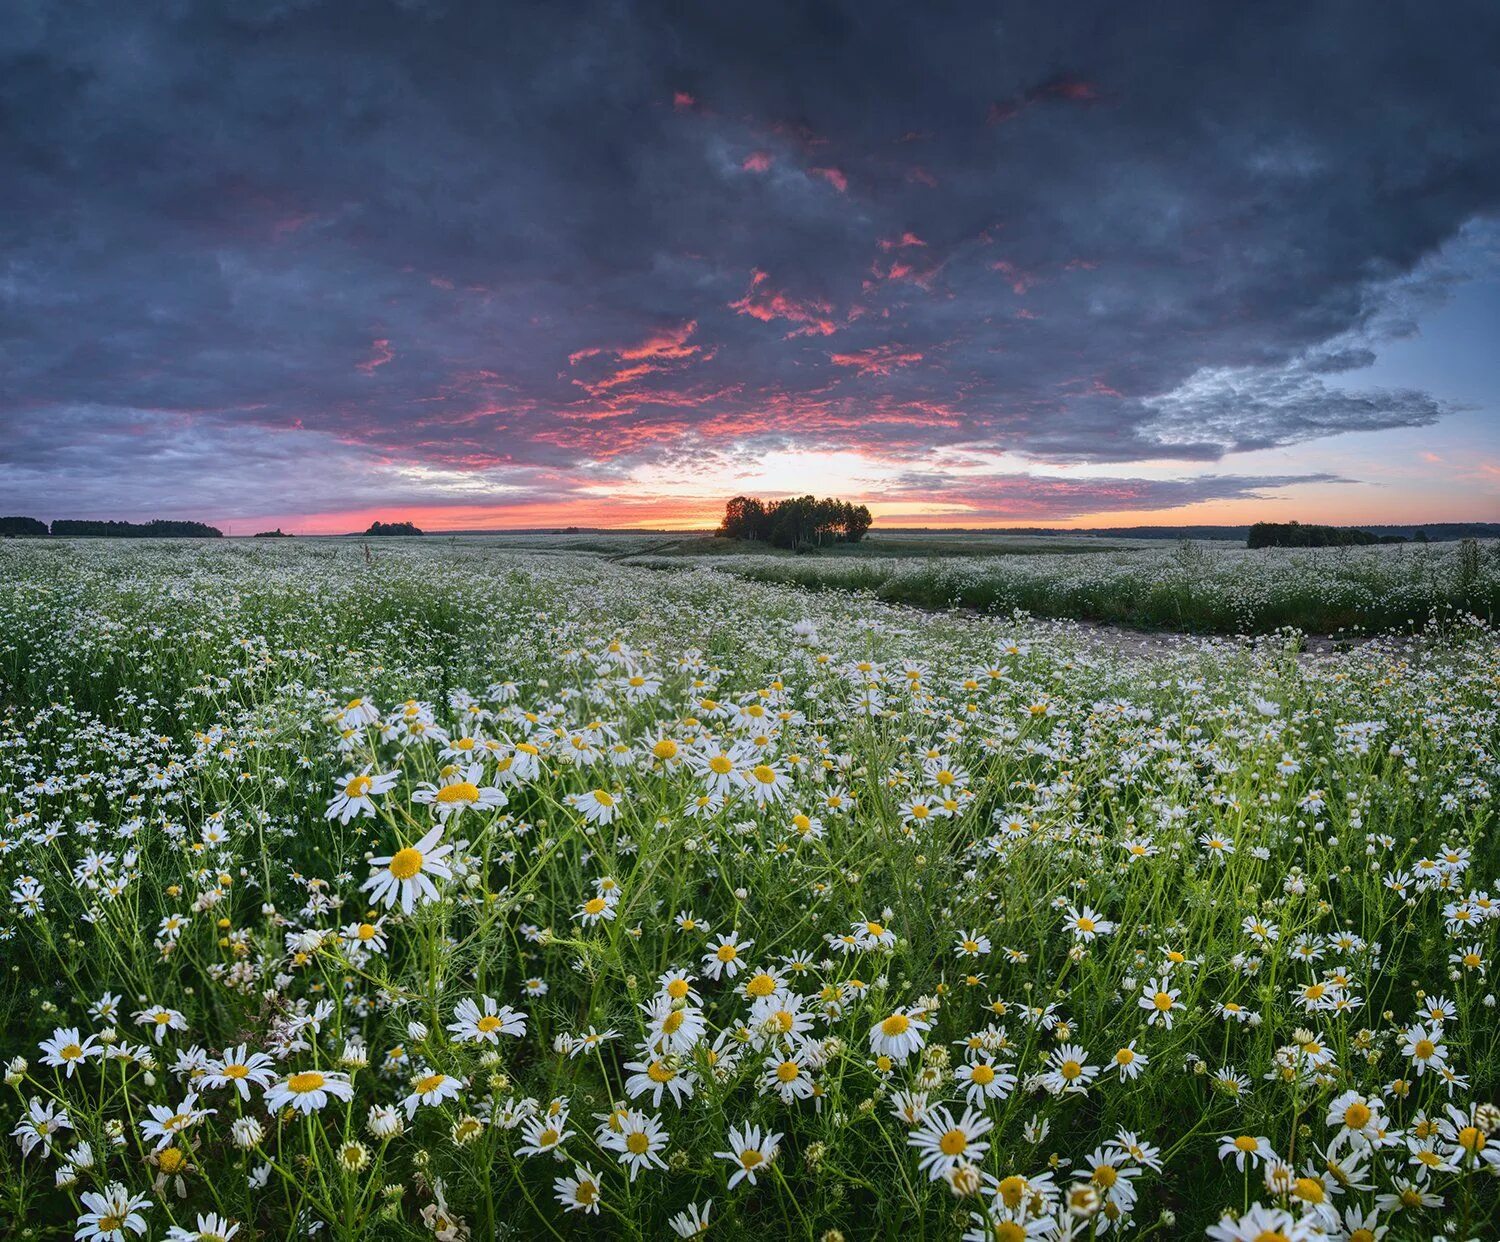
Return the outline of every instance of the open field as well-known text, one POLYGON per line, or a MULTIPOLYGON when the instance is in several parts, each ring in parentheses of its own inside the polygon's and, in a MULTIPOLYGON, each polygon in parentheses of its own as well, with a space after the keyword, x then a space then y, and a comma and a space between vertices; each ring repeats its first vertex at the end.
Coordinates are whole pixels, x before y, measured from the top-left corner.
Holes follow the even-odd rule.
POLYGON ((787 577, 908 597, 904 583, 1007 613, 1023 583, 1041 599, 1098 601, 1177 574, 1186 608, 1227 591, 1226 616, 1273 618, 1284 593, 1332 593, 1355 625, 1494 595, 1493 547, 1467 577, 1455 548, 1228 555, 1207 568, 1178 550, 972 559, 672 557, 631 565, 604 536, 571 547, 488 539, 220 541, 0 543, 0 962, 0 1059, 7 1063, 0 1236, 194 1238, 199 1216, 222 1216, 243 1238, 624 1237, 811 1238, 1210 1238, 1230 1240, 1489 1238, 1500 1232, 1500 1027, 1494 990, 1500 647, 1483 623, 1455 621, 1299 662, 1294 639, 1189 639, 1132 657, 1062 623, 893 607, 859 590, 804 590, 787 577))
MULTIPOLYGON (((1309 549, 1249 549, 1202 542, 1094 546, 1090 555, 1047 550, 1048 537, 1035 537, 1029 555, 976 554, 962 558, 935 551, 912 557, 865 556, 857 544, 840 556, 721 556, 708 563, 741 577, 808 588, 871 592, 877 599, 929 608, 963 607, 1004 615, 1019 609, 1035 615, 1201 633, 1266 633, 1287 626, 1318 634, 1367 633, 1425 625, 1431 617, 1471 613, 1491 622, 1500 617, 1500 542, 1309 549)), ((639 563, 671 567, 666 557, 642 553, 639 563)))

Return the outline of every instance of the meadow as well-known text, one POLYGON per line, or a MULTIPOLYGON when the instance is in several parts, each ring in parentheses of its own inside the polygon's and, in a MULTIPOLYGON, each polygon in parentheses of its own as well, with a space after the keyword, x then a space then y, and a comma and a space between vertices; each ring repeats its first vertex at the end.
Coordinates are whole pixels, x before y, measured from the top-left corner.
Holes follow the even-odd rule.
POLYGON ((1338 550, 1327 560, 1253 554, 1206 572, 1231 633, 1286 624, 1263 599, 1338 590, 1341 625, 1398 632, 1305 659, 1297 634, 1189 639, 1137 656, 1024 614, 1019 585, 966 599, 962 583, 1053 581, 1053 598, 1114 589, 1137 560, 1169 565, 1176 549, 929 562, 889 558, 659 558, 643 566, 584 544, 429 541, 0 542, 0 1054, 5 1080, 0 1235, 49 1239, 656 1237, 987 1240, 1207 1237, 1222 1242, 1496 1237, 1500 1230, 1500 1030, 1494 988, 1500 678, 1490 549, 1466 568, 1458 548, 1338 550), (924 571, 934 584, 921 612, 875 598, 924 571))
MULTIPOLYGON (((1034 615, 1208 634, 1267 633, 1287 626, 1311 633, 1355 635, 1424 627, 1433 617, 1475 615, 1493 624, 1500 616, 1500 543, 1493 541, 1307 549, 1257 549, 1200 541, 1087 541, 1035 537, 1012 548, 976 538, 960 556, 933 539, 894 542, 896 550, 875 541, 840 549, 838 555, 719 555, 705 563, 747 578, 808 588, 864 591, 881 600, 934 609, 960 607, 1004 615, 1019 609, 1034 615)), ((670 554, 643 549, 632 557, 637 563, 671 567, 670 554)))

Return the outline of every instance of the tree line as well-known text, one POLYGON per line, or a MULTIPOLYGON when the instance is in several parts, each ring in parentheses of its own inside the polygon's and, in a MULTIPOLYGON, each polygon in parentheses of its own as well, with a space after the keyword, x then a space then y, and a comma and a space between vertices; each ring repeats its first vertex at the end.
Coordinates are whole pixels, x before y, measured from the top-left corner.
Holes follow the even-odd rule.
MULTIPOLYGON (((1396 535, 1378 535, 1363 529, 1300 523, 1294 521, 1286 523, 1259 522, 1250 527, 1247 539, 1247 548, 1293 547, 1364 546, 1385 543, 1404 543, 1406 538, 1396 535)), ((1418 530, 1414 537, 1417 542, 1426 542, 1425 532, 1418 530)))
POLYGON ((29 516, 0 517, 0 536, 44 537, 49 535, 64 537, 100 537, 155 538, 174 537, 215 538, 223 536, 221 530, 206 524, 192 521, 154 520, 143 524, 111 520, 55 520, 50 525, 29 516))
POLYGON ((717 533, 722 537, 747 541, 764 542, 772 546, 794 549, 821 546, 838 542, 859 542, 873 523, 868 507, 830 498, 820 499, 809 495, 777 501, 764 502, 755 497, 737 496, 727 502, 724 516, 717 533))

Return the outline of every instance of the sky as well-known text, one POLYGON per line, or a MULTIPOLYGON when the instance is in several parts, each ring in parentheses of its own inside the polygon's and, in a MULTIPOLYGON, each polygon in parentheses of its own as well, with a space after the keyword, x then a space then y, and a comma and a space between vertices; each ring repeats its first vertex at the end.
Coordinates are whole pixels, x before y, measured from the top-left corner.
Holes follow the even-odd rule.
POLYGON ((578 526, 685 528, 713 524, 728 496, 818 493, 865 501, 881 525, 961 526, 1500 520, 1500 7, 1486 0, 1427 3, 884 3, 528 3, 14 0, 0 29, 0 511, 44 518, 203 519, 230 531, 340 532, 407 518, 430 530, 578 526))

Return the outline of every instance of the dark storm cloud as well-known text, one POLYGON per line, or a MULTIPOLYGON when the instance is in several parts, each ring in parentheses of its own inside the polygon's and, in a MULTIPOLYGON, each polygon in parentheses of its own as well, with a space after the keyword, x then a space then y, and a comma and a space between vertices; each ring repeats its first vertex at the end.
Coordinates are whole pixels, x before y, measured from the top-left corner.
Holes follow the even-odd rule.
POLYGON ((351 473, 334 491, 358 493, 361 472, 432 468, 568 493, 585 461, 596 481, 645 462, 692 463, 700 452, 849 447, 906 460, 936 445, 986 446, 1055 461, 1201 460, 1355 430, 1427 424, 1445 410, 1422 392, 1344 392, 1339 377, 1370 362, 1370 343, 1411 329, 1407 307, 1435 253, 1500 198, 1500 11, 1488 3, 1168 6, 824 5, 94 4, 72 0, 12 7, 0 52, 0 486, 23 497, 64 470, 80 489, 106 490, 153 455, 224 451, 223 489, 286 486, 285 454, 305 461, 309 442, 351 473))

